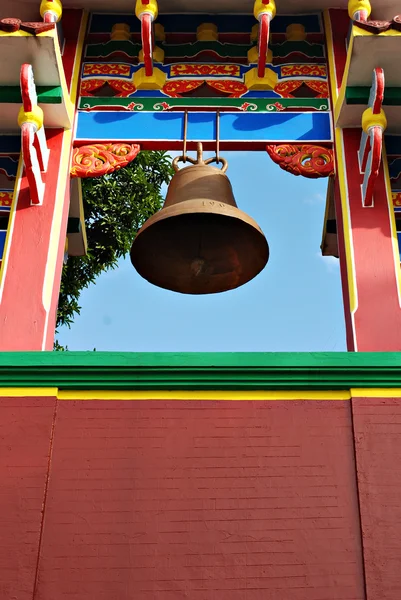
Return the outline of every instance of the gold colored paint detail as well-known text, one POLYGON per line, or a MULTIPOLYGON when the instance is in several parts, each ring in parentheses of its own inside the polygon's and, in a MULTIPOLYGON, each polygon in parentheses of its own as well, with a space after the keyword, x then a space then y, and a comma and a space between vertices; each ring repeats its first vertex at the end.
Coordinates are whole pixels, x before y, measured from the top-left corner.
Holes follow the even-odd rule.
POLYGON ((349 0, 348 5, 348 13, 350 18, 353 19, 356 12, 361 11, 365 11, 368 13, 368 17, 370 16, 371 12, 371 5, 370 0, 349 0))
POLYGON ((387 121, 386 114, 382 108, 379 114, 374 114, 372 108, 368 107, 363 113, 362 118, 362 128, 365 133, 369 133, 369 129, 372 127, 379 126, 385 131, 387 127, 387 121))
POLYGON ((129 24, 123 23, 117 23, 112 27, 111 36, 111 40, 114 41, 129 41, 131 37, 131 33, 129 24))
POLYGON ((265 4, 264 0, 255 0, 254 9, 254 15, 257 20, 259 20, 263 14, 269 14, 272 20, 276 16, 276 7, 275 0, 270 0, 269 4, 265 4))
POLYGON ((273 90, 276 86, 278 82, 278 75, 272 70, 266 67, 264 77, 258 77, 258 72, 257 68, 253 68, 245 74, 245 84, 249 90, 273 90))
POLYGON ((306 31, 304 26, 301 24, 294 23, 294 24, 289 25, 286 30, 286 37, 287 41, 293 42, 300 41, 305 41, 307 37, 306 31))
POLYGON ((259 34, 259 23, 256 23, 252 28, 251 33, 251 37, 250 35, 251 42, 254 42, 258 40, 259 34))
MULTIPOLYGON (((164 50, 157 46, 155 46, 153 50, 153 60, 156 62, 160 63, 164 63, 165 54, 164 50)), ((139 63, 143 63, 144 61, 144 55, 143 50, 142 48, 139 52, 138 57, 139 63)))
MULTIPOLYGON (((257 64, 259 59, 259 55, 257 46, 253 46, 247 53, 248 61, 249 64, 257 64)), ((271 49, 269 49, 267 54, 267 58, 266 63, 268 64, 272 64, 273 58, 273 53, 271 49)))
POLYGON ((137 89, 150 90, 158 90, 162 89, 165 84, 166 80, 166 74, 157 68, 153 68, 153 75, 149 76, 150 77, 146 76, 144 67, 135 72, 134 77, 134 84, 137 89))
POLYGON ((159 41, 164 42, 166 39, 165 29, 163 25, 159 23, 155 23, 154 28, 154 33, 156 41, 159 41))
POLYGON ((208 41, 212 42, 214 41, 218 41, 218 29, 216 25, 212 23, 204 23, 197 27, 197 41, 208 41))

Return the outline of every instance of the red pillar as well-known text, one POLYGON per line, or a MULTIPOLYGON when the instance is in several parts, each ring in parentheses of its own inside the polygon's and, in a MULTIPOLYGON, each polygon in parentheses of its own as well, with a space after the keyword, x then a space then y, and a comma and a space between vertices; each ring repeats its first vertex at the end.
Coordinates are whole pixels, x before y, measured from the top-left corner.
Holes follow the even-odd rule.
MULTIPOLYGON (((0 279, 0 351, 52 350, 65 245, 70 195, 70 161, 72 149, 72 130, 51 129, 44 124, 48 147, 50 151, 48 169, 42 176, 45 187, 43 205, 31 206, 28 183, 21 160, 16 181, 7 239, 0 279)), ((64 37, 61 80, 65 78, 70 100, 75 104, 79 82, 79 75, 88 16, 81 10, 66 10, 63 14, 62 24, 64 37)))
MULTIPOLYGON (((335 126, 336 176, 336 208, 338 227, 338 237, 343 287, 348 349, 358 351, 401 351, 401 275, 397 240, 387 160, 384 155, 374 192, 374 206, 363 207, 361 187, 363 177, 360 172, 358 154, 363 128, 342 129, 335 126)), ((346 11, 331 10, 326 13, 325 18, 333 111, 337 101, 346 67, 346 41, 350 22, 346 11)))
POLYGON ((45 182, 45 192, 42 206, 30 206, 30 195, 27 178, 19 172, 16 183, 14 203, 9 225, 8 242, 3 263, 2 276, 0 284, 0 351, 52 350, 57 308, 58 292, 62 269, 69 204, 69 170, 71 147, 71 131, 49 130, 46 135, 50 153, 48 169, 43 178, 45 182))

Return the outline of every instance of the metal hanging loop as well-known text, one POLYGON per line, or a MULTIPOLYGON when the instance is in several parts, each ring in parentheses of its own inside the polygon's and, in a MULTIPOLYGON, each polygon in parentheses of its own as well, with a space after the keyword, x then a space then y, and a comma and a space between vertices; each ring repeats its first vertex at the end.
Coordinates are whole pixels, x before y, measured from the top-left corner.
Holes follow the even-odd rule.
POLYGON ((205 160, 203 158, 203 145, 200 141, 197 145, 197 158, 195 159, 189 157, 184 154, 178 157, 173 160, 172 165, 175 171, 178 172, 180 171, 179 165, 180 161, 184 163, 189 162, 193 165, 208 165, 213 163, 222 164, 221 172, 225 173, 228 168, 228 162, 225 158, 219 157, 216 153, 216 156, 205 160))

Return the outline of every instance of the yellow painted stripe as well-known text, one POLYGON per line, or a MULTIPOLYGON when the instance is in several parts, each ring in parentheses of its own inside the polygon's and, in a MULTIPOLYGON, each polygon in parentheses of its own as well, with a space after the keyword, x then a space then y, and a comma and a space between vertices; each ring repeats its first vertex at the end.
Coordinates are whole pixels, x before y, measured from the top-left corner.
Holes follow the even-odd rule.
MULTIPOLYGON (((348 202, 348 195, 347 174, 343 149, 343 136, 340 129, 335 128, 335 143, 337 166, 337 173, 340 189, 346 257, 348 282, 351 314, 355 312, 357 308, 357 299, 356 284, 353 254, 353 248, 350 217, 348 202)), ((341 92, 339 97, 337 76, 335 65, 335 57, 333 39, 333 35, 330 17, 328 9, 324 13, 324 23, 328 53, 328 63, 329 67, 332 102, 334 109, 341 105, 341 93, 345 94, 345 89, 344 85, 347 78, 351 53, 349 48, 348 50, 347 63, 345 68, 341 92)))
POLYGON ((337 391, 333 390, 317 391, 253 391, 249 392, 231 391, 120 391, 101 390, 85 391, 80 390, 72 391, 64 391, 57 388, 16 388, 0 388, 0 397, 23 397, 55 397, 63 401, 78 401, 97 400, 112 401, 116 400, 129 401, 151 400, 170 401, 174 400, 182 401, 284 401, 305 400, 318 401, 349 400, 356 397, 381 398, 401 398, 401 388, 352 388, 348 390, 337 391))
POLYGON ((58 396, 59 400, 174 400, 239 401, 253 400, 258 401, 297 400, 345 400, 350 399, 350 393, 347 391, 279 391, 253 391, 249 392, 235 391, 148 391, 103 391, 99 390, 87 391, 64 391, 60 390, 58 396))
POLYGON ((347 58, 343 76, 342 83, 339 95, 335 105, 334 114, 334 123, 336 124, 338 120, 342 106, 345 101, 346 90, 348 81, 348 77, 350 68, 353 51, 354 37, 350 36, 349 45, 347 51, 347 58))
POLYGON ((89 14, 87 11, 84 11, 81 21, 76 50, 73 72, 70 89, 70 94, 71 100, 74 105, 75 106, 80 80, 80 74, 81 62, 84 46, 86 33, 89 14))
POLYGON ((336 157, 337 158, 338 170, 337 176, 339 182, 341 199, 344 237, 345 244, 348 282, 349 289, 350 307, 351 314, 355 313, 358 303, 356 285, 356 279, 353 255, 353 247, 351 225, 348 198, 347 171, 344 157, 343 140, 343 134, 341 129, 335 128, 335 135, 336 157))
POLYGON ((58 388, 19 388, 0 388, 0 401, 2 397, 57 397, 58 393, 58 388))
POLYGON ((63 134, 62 146, 60 156, 59 171, 55 205, 54 208, 49 246, 42 297, 43 306, 47 312, 50 310, 56 266, 63 213, 65 202, 66 187, 69 183, 70 156, 71 152, 72 134, 72 130, 65 130, 63 134))
POLYGON ((387 200, 390 219, 391 234, 394 260, 394 266, 397 283, 399 305, 401 306, 401 279, 400 256, 399 244, 398 241, 393 200, 387 154, 385 144, 383 144, 382 155, 384 175, 387 195, 387 200))
POLYGON ((352 397, 356 398, 357 397, 386 398, 401 398, 401 388, 351 388, 350 392, 352 397))
POLYGON ((69 94, 66 80, 64 70, 61 52, 59 43, 58 38, 57 30, 54 30, 47 33, 52 34, 54 41, 54 47, 57 65, 58 70, 60 78, 60 84, 62 91, 63 99, 65 103, 68 116, 72 127, 74 120, 75 110, 75 106, 71 100, 69 94))
POLYGON ((332 101, 333 105, 335 105, 338 95, 337 79, 335 66, 334 55, 333 34, 332 32, 330 15, 328 10, 325 10, 323 14, 324 23, 328 53, 328 61, 330 78, 330 82, 332 97, 332 101))

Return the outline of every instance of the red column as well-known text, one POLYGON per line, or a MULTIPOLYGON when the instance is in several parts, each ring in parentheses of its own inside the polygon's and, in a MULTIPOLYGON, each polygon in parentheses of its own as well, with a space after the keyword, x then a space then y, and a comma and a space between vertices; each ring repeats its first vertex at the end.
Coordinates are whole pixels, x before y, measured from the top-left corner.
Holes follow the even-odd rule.
POLYGON ((14 205, 10 220, 7 246, 4 259, 0 287, 0 351, 52 350, 53 346, 59 284, 61 275, 69 204, 69 170, 71 147, 71 131, 47 130, 47 140, 50 153, 48 169, 43 178, 45 182, 45 192, 42 206, 31 206, 27 176, 19 174, 16 184, 14 205))
MULTIPOLYGON (((336 209, 338 228, 338 237, 347 332, 348 349, 358 351, 401 351, 401 273, 387 161, 384 156, 374 192, 374 206, 363 207, 361 187, 363 177, 360 172, 358 153, 363 129, 345 129, 335 128, 336 172, 336 209)), ((346 11, 330 10, 325 14, 327 45, 333 108, 337 101, 346 66, 346 41, 350 22, 346 11)))

